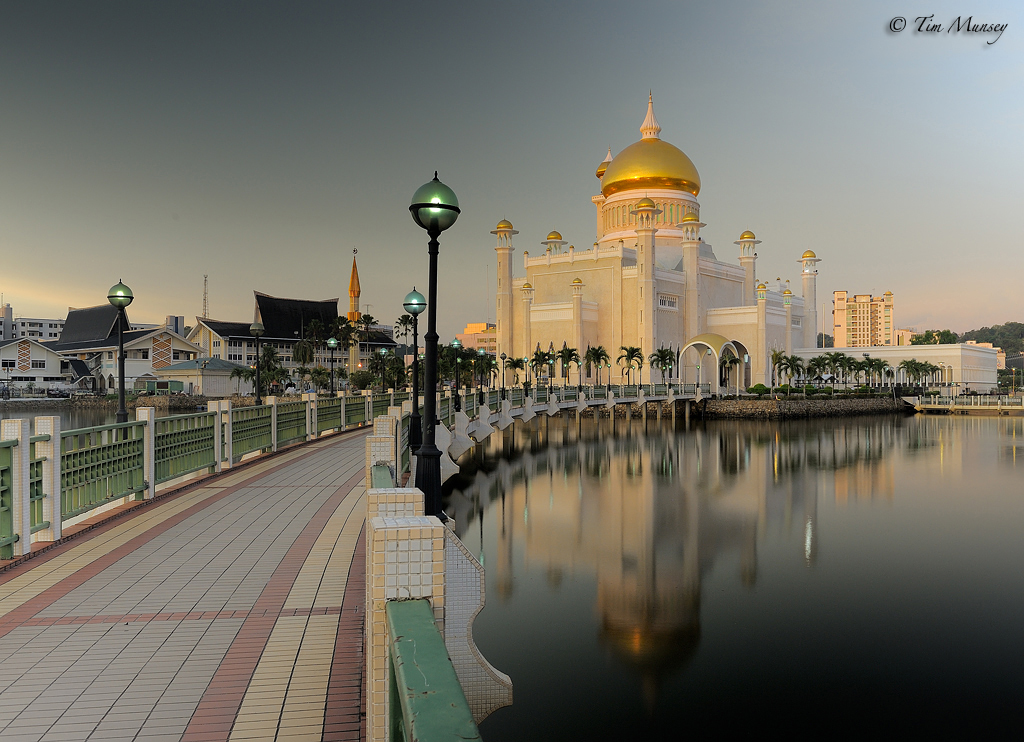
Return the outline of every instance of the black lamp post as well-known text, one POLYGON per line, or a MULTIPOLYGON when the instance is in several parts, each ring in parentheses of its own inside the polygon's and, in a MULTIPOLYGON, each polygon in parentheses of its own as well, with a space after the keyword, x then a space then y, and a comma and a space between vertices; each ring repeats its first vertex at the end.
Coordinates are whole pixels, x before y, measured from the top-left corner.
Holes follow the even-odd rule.
POLYGON ((484 385, 484 363, 486 356, 486 352, 484 348, 479 348, 477 360, 479 380, 478 385, 478 401, 481 406, 484 404, 484 393, 483 389, 484 385))
POLYGON ((255 322, 250 325, 250 334, 256 339, 256 380, 255 384, 256 388, 256 406, 262 405, 260 375, 260 367, 261 363, 260 352, 260 339, 265 333, 265 326, 260 322, 255 322))
POLYGON ((116 416, 116 423, 124 423, 128 421, 128 414, 126 409, 125 392, 125 367, 123 333, 126 322, 125 308, 132 303, 134 296, 129 287, 120 281, 108 291, 108 302, 118 310, 118 377, 119 381, 118 396, 119 407, 116 416))
POLYGON ((454 403, 456 412, 461 411, 461 397, 460 393, 461 375, 461 361, 462 363, 461 353, 462 343, 456 338, 452 341, 451 346, 455 352, 455 392, 454 403))
POLYGON ((386 392, 387 388, 386 379, 387 352, 386 348, 381 348, 379 352, 381 359, 382 387, 382 392, 386 392))
POLYGON ((330 337, 327 341, 327 346, 330 351, 330 384, 331 394, 335 395, 335 390, 334 363, 335 363, 334 353, 338 345, 338 341, 334 337, 330 337))
POLYGON ((439 181, 436 172, 434 179, 419 188, 414 195, 409 209, 416 224, 426 230, 429 238, 428 247, 429 264, 428 285, 428 328, 425 336, 426 362, 425 374, 424 437, 417 454, 416 486, 424 493, 425 515, 433 515, 444 521, 448 520, 441 507, 441 493, 440 452, 435 441, 437 370, 438 362, 436 321, 437 295, 437 262, 439 247, 438 236, 455 223, 461 211, 458 205, 458 199, 452 190, 439 181))
POLYGON ((412 388, 413 410, 411 417, 410 434, 410 450, 417 450, 422 441, 422 424, 419 410, 418 387, 419 366, 418 339, 418 317, 426 308, 426 298, 420 293, 415 288, 406 296, 403 305, 405 309, 413 318, 413 341, 412 388))
POLYGON ((505 353, 500 354, 501 366, 501 387, 500 400, 506 400, 505 383, 505 366, 507 357, 505 353))

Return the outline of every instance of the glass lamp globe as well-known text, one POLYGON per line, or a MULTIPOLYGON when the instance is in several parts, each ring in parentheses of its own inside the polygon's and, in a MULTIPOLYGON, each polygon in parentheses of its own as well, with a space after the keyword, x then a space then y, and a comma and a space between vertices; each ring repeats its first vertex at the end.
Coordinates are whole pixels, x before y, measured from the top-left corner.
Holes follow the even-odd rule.
POLYGON ((457 198, 453 191, 439 180, 435 171, 434 179, 420 187, 413 196, 410 211, 415 222, 429 232, 439 232, 444 231, 453 225, 461 212, 457 198))
POLYGON ((255 322, 251 324, 249 329, 252 336, 257 338, 262 337, 265 333, 265 329, 264 325, 260 322, 255 322))
POLYGON ((108 292, 108 302, 113 306, 120 310, 125 308, 132 303, 134 296, 130 288, 124 284, 119 280, 118 284, 114 285, 108 292))
POLYGON ((334 338, 332 337, 327 340, 327 345, 329 349, 333 350, 337 348, 339 342, 334 338))
POLYGON ((426 298, 419 292, 415 288, 405 298, 403 306, 407 312, 414 316, 420 315, 426 308, 426 298))
POLYGON ((452 347, 457 349, 461 349, 462 345, 461 341, 457 338, 452 341, 451 346, 452 347))

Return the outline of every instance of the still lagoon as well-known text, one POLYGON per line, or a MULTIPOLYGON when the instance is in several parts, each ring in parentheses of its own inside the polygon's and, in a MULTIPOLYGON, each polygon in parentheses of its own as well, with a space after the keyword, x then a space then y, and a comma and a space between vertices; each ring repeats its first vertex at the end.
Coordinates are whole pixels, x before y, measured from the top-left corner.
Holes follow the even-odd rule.
POLYGON ((880 735, 897 730, 996 728, 1016 718, 1024 690, 1024 419, 918 415, 781 422, 714 421, 691 426, 653 421, 536 419, 498 434, 464 457, 445 509, 456 518, 456 532, 486 566, 487 608, 475 619, 474 636, 485 657, 514 680, 514 704, 485 719, 480 730, 486 740, 669 739, 726 730, 801 731, 812 736, 880 735))

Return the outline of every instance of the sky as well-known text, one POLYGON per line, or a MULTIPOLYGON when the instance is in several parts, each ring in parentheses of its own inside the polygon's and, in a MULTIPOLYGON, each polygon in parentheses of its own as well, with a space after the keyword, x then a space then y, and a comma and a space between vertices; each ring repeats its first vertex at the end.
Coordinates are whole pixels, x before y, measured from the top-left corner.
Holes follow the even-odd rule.
POLYGON ((437 172, 458 195, 463 215, 441 238, 437 329, 446 342, 467 323, 494 319, 495 223, 505 217, 519 230, 514 247, 536 254, 552 228, 581 248, 594 242, 595 169, 610 146, 614 154, 637 140, 651 90, 663 138, 686 151, 700 172, 702 233, 720 259, 736 262, 738 234, 749 228, 759 237, 758 277, 799 279, 798 257, 808 248, 819 255, 818 304, 838 289, 859 293, 894 291, 898 326, 963 330, 1024 319, 1024 257, 1019 239, 1024 165, 1024 4, 987 2, 807 3, 573 2, 143 2, 0 2, 0 291, 19 317, 64 317, 68 308, 99 305, 120 278, 134 290, 133 322, 159 322, 167 314, 184 315, 189 325, 202 313, 203 275, 208 274, 211 318, 251 322, 254 290, 283 297, 346 300, 353 250, 357 249, 364 311, 389 324, 399 317, 406 292, 426 286, 426 235, 409 217, 410 196, 437 172), (1002 33, 945 33, 954 18, 1008 25, 1002 33), (917 32, 917 17, 930 15, 943 32, 917 32), (902 33, 889 30, 897 15, 908 22, 902 33))

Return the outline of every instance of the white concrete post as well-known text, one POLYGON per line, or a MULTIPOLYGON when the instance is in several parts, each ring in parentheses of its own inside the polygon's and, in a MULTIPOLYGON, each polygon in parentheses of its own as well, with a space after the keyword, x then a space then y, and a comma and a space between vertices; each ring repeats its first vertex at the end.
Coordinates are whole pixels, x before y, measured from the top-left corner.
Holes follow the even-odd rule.
POLYGON ((60 446, 60 418, 56 416, 37 416, 34 421, 35 435, 49 435, 51 440, 36 442, 36 457, 44 460, 42 464, 42 487, 46 496, 43 501, 42 518, 50 523, 49 528, 37 531, 37 541, 55 541, 61 539, 62 529, 61 511, 60 446))
POLYGON ((276 452, 278 448, 277 431, 277 396, 271 396, 264 399, 265 404, 271 406, 271 420, 272 444, 271 451, 276 452))
POLYGON ((231 469, 233 463, 232 426, 232 405, 230 400, 225 400, 221 402, 222 427, 224 442, 223 450, 224 452, 224 459, 223 468, 231 469))
POLYGON ((144 455, 143 464, 144 471, 143 476, 147 486, 145 499, 153 499, 155 495, 156 484, 155 465, 155 429, 156 411, 154 407, 141 407, 136 409, 136 421, 146 421, 143 436, 143 451, 144 455))
POLYGON ((343 431, 347 428, 346 405, 347 397, 342 393, 337 394, 341 400, 340 405, 339 431, 343 431))
POLYGON ((372 391, 363 390, 365 408, 364 417, 367 424, 372 423, 373 417, 373 395, 372 391))
POLYGON ((304 411, 305 413, 305 423, 306 435, 305 440, 310 441, 314 437, 313 432, 315 431, 316 419, 316 393, 304 393, 301 395, 305 405, 304 411))
POLYGON ((11 504, 13 533, 18 535, 19 539, 12 545, 14 557, 28 554, 31 549, 31 522, 29 468, 30 460, 30 428, 28 419, 9 419, 0 421, 0 440, 16 440, 19 444, 11 448, 11 504))
POLYGON ((215 472, 219 474, 222 470, 221 456, 222 444, 220 401, 209 401, 207 404, 207 411, 214 414, 214 432, 215 472))

